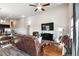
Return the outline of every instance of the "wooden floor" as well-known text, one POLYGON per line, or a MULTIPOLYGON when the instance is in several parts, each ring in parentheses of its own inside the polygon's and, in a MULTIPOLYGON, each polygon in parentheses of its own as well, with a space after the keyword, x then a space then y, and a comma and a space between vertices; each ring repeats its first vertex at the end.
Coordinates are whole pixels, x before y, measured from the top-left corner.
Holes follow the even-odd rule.
MULTIPOLYGON (((0 56, 31 56, 26 53, 16 48, 16 47, 11 46, 9 47, 1 48, 0 46, 0 56)), ((67 54, 64 56, 71 56, 71 54, 67 54)), ((48 49, 47 47, 46 49, 48 49)), ((50 49, 50 51, 51 51, 51 50, 50 49)), ((44 55, 43 54, 43 56, 44 56, 44 55)))
POLYGON ((12 46, 8 47, 2 48, 0 48, 0 56, 30 56, 28 54, 12 46))

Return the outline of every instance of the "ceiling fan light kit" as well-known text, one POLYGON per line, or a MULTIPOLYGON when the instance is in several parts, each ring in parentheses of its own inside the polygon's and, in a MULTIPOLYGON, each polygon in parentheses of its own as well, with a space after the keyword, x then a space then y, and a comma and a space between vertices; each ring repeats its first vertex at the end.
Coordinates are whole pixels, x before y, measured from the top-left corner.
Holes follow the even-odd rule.
POLYGON ((49 6, 51 4, 49 3, 44 4, 40 3, 36 3, 38 4, 31 4, 28 6, 32 6, 36 8, 34 11, 37 12, 35 11, 40 10, 45 11, 44 7, 49 6))

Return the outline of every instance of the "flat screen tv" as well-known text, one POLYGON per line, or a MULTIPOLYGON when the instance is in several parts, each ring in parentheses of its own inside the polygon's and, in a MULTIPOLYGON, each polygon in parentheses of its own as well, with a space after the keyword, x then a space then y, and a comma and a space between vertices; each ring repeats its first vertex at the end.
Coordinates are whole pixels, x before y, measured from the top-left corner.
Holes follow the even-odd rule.
POLYGON ((4 32, 6 36, 7 35, 11 35, 11 29, 9 28, 5 28, 4 32))
POLYGON ((47 31, 54 30, 54 23, 52 22, 48 23, 45 23, 41 24, 41 30, 46 30, 47 31))
POLYGON ((53 34, 47 33, 43 33, 41 34, 42 40, 47 40, 54 41, 53 38, 53 34))

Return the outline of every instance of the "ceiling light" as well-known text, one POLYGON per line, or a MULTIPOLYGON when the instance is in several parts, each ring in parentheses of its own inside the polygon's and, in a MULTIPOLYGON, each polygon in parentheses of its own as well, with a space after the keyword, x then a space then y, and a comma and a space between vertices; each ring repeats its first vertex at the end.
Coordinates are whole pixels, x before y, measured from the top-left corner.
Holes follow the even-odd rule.
POLYGON ((40 11, 42 7, 40 4, 40 2, 37 7, 40 11))
POLYGON ((3 23, 4 22, 1 18, 0 22, 3 23))
POLYGON ((28 21, 28 25, 31 25, 31 22, 33 21, 29 20, 28 21))
POLYGON ((5 23, 7 21, 4 20, 3 22, 5 23))
POLYGON ((40 9, 38 10, 41 10, 42 7, 40 6, 36 8, 40 9))
POLYGON ((44 3, 46 4, 40 3, 36 3, 38 4, 32 4, 28 5, 31 6, 35 7, 35 11, 34 9, 35 13, 38 9, 39 10, 45 11, 44 7, 49 6, 51 4, 49 3, 44 3))
POLYGON ((27 16, 23 15, 21 17, 23 18, 27 16))
POLYGON ((5 17, 8 18, 10 17, 5 17))
POLYGON ((60 31, 63 31, 63 29, 64 28, 60 27, 59 26, 58 31, 62 32, 60 31))
POLYGON ((5 23, 6 21, 1 19, 0 21, 1 23, 5 23))

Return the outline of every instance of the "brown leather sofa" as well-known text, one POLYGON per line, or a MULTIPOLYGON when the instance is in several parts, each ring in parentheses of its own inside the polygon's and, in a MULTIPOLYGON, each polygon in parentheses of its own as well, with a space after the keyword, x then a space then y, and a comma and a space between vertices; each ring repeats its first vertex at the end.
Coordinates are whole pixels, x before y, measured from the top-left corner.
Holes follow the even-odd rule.
POLYGON ((16 43, 15 44, 17 48, 29 54, 30 55, 34 56, 38 55, 38 54, 39 50, 38 52, 39 48, 39 43, 37 39, 36 39, 32 36, 21 35, 17 35, 19 41, 16 43))

